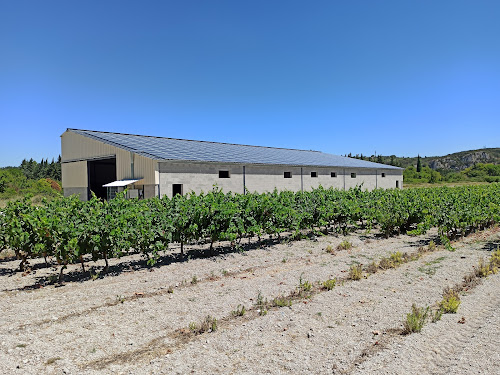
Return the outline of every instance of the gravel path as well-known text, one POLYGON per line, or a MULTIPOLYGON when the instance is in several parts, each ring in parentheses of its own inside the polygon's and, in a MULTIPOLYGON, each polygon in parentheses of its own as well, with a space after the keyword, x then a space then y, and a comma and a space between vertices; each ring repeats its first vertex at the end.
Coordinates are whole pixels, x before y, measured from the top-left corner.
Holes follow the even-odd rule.
MULTIPOLYGON (((272 309, 264 317, 252 310, 242 317, 232 316, 239 304, 251 309, 259 292, 267 299, 292 293, 297 287, 300 279, 314 282, 332 278, 345 279, 350 265, 357 262, 367 264, 394 251, 413 253, 437 234, 431 231, 427 236, 383 239, 362 233, 346 237, 324 236, 315 241, 306 240, 217 256, 180 261, 172 255, 168 264, 152 269, 131 269, 113 276, 67 283, 62 287, 31 288, 55 271, 43 267, 24 277, 12 271, 18 262, 0 262, 0 373, 18 374, 257 374, 305 373, 322 374, 380 373, 395 374, 432 373, 498 373, 499 313, 499 275, 491 276, 463 297, 457 315, 445 315, 438 323, 426 325, 420 334, 401 336, 402 318, 413 304, 431 305, 440 299, 443 288, 457 284, 500 239, 499 229, 495 228, 472 236, 456 244, 457 251, 438 250, 394 269, 379 272, 359 281, 347 281, 330 291, 320 291, 311 298, 296 299, 291 307, 272 309), (219 318, 218 331, 195 336, 184 333, 191 322, 200 322, 208 315, 219 318), (329 245, 334 248, 345 238, 353 243, 353 249, 336 251, 333 256, 324 250, 329 245), (466 324, 456 323, 463 315, 466 324)), ((139 257, 111 261, 112 265, 137 264, 139 257)), ((75 273, 79 267, 73 266, 67 271, 75 273)))

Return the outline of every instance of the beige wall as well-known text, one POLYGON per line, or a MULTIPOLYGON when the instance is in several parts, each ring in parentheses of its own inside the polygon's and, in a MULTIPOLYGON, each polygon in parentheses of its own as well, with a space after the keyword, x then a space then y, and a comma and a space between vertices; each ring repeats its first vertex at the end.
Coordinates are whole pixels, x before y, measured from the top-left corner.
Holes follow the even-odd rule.
MULTIPOLYGON (((63 166, 67 161, 84 160, 95 158, 111 156, 116 156, 117 178, 119 180, 132 178, 131 163, 132 156, 130 152, 111 145, 106 144, 75 133, 67 131, 61 135, 61 155, 63 166)), ((144 178, 144 185, 151 185, 158 184, 158 180, 156 179, 155 170, 157 162, 149 158, 134 154, 134 178, 144 178)), ((64 168, 62 172, 63 178, 63 188, 76 186, 80 178, 78 173, 71 173, 71 171, 65 179, 65 171, 64 168)), ((85 187, 87 183, 86 163, 85 166, 85 187)), ((80 164, 74 168, 79 168, 80 164)))
MULTIPOLYGON (((226 191, 232 191, 238 193, 243 192, 243 165, 215 163, 181 162, 159 162, 160 194, 172 197, 172 184, 183 184, 183 194, 193 191, 197 193, 202 191, 206 192, 212 190, 214 184, 226 191), (230 178, 218 178, 219 170, 226 170, 230 172, 230 178)), ((396 188, 396 180, 400 181, 400 187, 402 187, 402 170, 362 169, 358 168, 312 167, 302 167, 302 182, 304 190, 311 190, 320 186, 327 188, 331 187, 341 189, 354 187, 362 184, 362 188, 370 190, 377 188, 396 188), (311 172, 317 172, 318 177, 311 177, 311 172), (331 177, 331 172, 336 172, 337 177, 331 177), (356 173, 356 177, 352 178, 350 173, 356 173), (381 177, 384 172, 386 177, 381 177)), ((264 192, 276 189, 281 190, 301 191, 301 167, 248 165, 245 168, 245 186, 250 191, 264 192), (284 178, 284 172, 292 172, 292 178, 284 178)))
POLYGON ((87 161, 77 161, 79 162, 63 163, 61 164, 62 180, 62 186, 65 188, 86 187, 88 186, 87 173, 87 161))

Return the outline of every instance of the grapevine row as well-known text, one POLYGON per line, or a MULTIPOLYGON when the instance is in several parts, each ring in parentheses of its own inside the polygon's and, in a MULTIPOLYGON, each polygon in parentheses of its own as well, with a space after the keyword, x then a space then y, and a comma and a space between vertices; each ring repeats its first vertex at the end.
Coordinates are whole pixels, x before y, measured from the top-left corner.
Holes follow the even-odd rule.
POLYGON ((151 264, 173 243, 180 243, 182 252, 185 244, 209 242, 211 252, 215 242, 222 241, 238 241, 242 239, 290 232, 298 235, 304 230, 326 230, 346 233, 360 226, 369 229, 376 226, 387 236, 397 233, 422 234, 432 227, 437 227, 443 242, 449 245, 449 240, 475 230, 500 222, 500 183, 480 186, 428 188, 363 191, 359 188, 343 191, 319 188, 310 192, 276 191, 262 194, 248 193, 244 195, 224 192, 217 188, 207 193, 139 200, 127 200, 121 196, 107 202, 93 197, 90 201, 82 202, 76 197, 62 198, 38 205, 31 204, 29 199, 12 202, 0 213, 0 250, 11 249, 21 261, 20 270, 24 268, 30 258, 54 258, 61 267, 61 274, 68 264, 80 262, 84 270, 86 260, 105 260, 107 267, 108 259, 139 252, 146 256, 151 264))

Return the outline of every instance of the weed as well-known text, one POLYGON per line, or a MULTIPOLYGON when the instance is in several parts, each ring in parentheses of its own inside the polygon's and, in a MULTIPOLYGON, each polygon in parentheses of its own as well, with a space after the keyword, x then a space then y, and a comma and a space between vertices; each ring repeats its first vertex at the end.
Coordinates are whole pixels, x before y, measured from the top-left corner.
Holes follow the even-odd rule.
POLYGON ((122 295, 117 295, 116 297, 116 301, 120 303, 124 303, 125 299, 126 298, 122 295))
POLYGON ((476 271, 476 276, 482 278, 486 277, 490 274, 495 273, 496 270, 491 268, 491 263, 486 263, 484 259, 485 258, 481 258, 475 271, 476 271))
POLYGON ((390 254, 390 259, 394 266, 397 266, 403 263, 403 254, 400 252, 398 251, 390 254))
POLYGON ((91 268, 90 270, 89 270, 92 281, 94 281, 100 277, 100 272, 93 273, 91 268))
POLYGON ((174 293, 174 289, 173 286, 169 286, 167 290, 167 293, 171 294, 174 293))
POLYGON ((61 359, 60 357, 54 357, 52 358, 51 358, 46 361, 46 365, 50 365, 61 359))
POLYGON ((192 333, 197 335, 202 334, 208 332, 213 332, 217 330, 217 319, 212 317, 209 315, 207 315, 204 321, 199 325, 197 323, 193 322, 189 323, 188 329, 189 327, 189 329, 192 333))
POLYGON ((191 283, 193 285, 197 284, 198 282, 197 276, 195 274, 192 278, 191 283))
POLYGON ((432 240, 431 240, 428 245, 427 251, 432 252, 436 250, 436 245, 434 241, 432 240))
POLYGON ((16 345, 16 348, 24 348, 28 345, 26 344, 20 344, 16 345))
POLYGON ((188 326, 189 330, 194 333, 196 333, 198 329, 198 325, 194 322, 190 322, 188 326))
POLYGON ((259 314, 259 315, 263 316, 267 314, 267 309, 268 303, 267 299, 264 298, 261 292, 262 291, 259 291, 256 300, 256 304, 255 304, 258 310, 259 314))
POLYGON ((238 305, 236 310, 232 311, 232 315, 235 316, 244 316, 246 312, 245 306, 240 304, 241 305, 238 305))
POLYGON ((360 280, 362 277, 362 265, 360 264, 354 264, 350 266, 350 268, 348 278, 352 280, 360 280))
POLYGON ((323 282, 322 285, 323 289, 330 290, 331 290, 336 286, 336 282, 337 282, 336 278, 332 279, 330 279, 323 282))
POLYGON ((297 288, 298 294, 302 296, 303 295, 309 293, 312 289, 312 285, 309 281, 301 279, 303 274, 301 274, 299 278, 299 284, 297 288))
POLYGON ((366 267, 366 272, 370 274, 373 274, 377 272, 379 268, 379 264, 378 266, 377 262, 373 261, 366 267))
POLYGON ((282 296, 278 296, 272 300, 272 306, 279 307, 288 307, 292 306, 292 302, 291 298, 284 297, 282 296))
POLYGON ((313 251, 311 249, 307 251, 309 254, 313 254, 313 251))
POLYGON ((58 275, 49 275, 48 278, 49 283, 52 284, 56 283, 56 282, 58 279, 58 275))
POLYGON ((461 302, 458 294, 457 291, 453 290, 454 289, 446 288, 443 294, 443 299, 440 303, 440 309, 442 309, 444 313, 456 313, 459 306, 461 302))
POLYGON ((500 267, 500 248, 498 245, 497 248, 492 254, 490 258, 490 264, 495 267, 497 268, 500 267))
POLYGON ((334 252, 334 247, 333 249, 332 245, 329 244, 325 249, 326 252, 330 254, 333 254, 334 252))
POLYGON ((338 250, 348 250, 352 248, 352 243, 346 240, 343 240, 337 247, 338 250))
POLYGON ((282 260, 282 263, 286 263, 287 262, 287 258, 284 257, 282 260))
POLYGON ((222 269, 222 274, 223 276, 227 276, 229 273, 229 271, 224 269, 223 271, 222 269))
POLYGON ((431 313, 431 319, 432 323, 435 323, 441 319, 443 313, 443 309, 441 308, 439 308, 439 309, 431 313))
POLYGON ((429 312, 429 307, 424 308, 422 307, 417 307, 414 303, 412 306, 412 311, 406 315, 406 318, 403 323, 404 327, 403 333, 408 334, 416 332, 420 332, 425 323, 427 317, 429 312))
POLYGON ((379 263, 379 268, 383 270, 386 270, 391 268, 395 268, 395 266, 393 262, 388 258, 385 257, 381 259, 379 263))

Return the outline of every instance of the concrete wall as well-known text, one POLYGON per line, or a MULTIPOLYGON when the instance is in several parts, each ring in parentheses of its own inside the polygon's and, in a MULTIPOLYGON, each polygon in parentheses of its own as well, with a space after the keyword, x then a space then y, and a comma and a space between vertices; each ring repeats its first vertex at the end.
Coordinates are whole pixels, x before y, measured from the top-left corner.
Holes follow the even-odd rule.
POLYGON ((191 192, 198 193, 202 191, 206 192, 212 190, 214 184, 226 191, 240 193, 244 192, 244 185, 251 192, 255 191, 260 193, 275 190, 289 190, 293 191, 308 190, 322 186, 326 188, 348 189, 360 185, 365 189, 371 190, 377 188, 396 188, 396 181, 399 181, 399 187, 402 188, 402 170, 376 169, 321 167, 291 167, 285 166, 241 165, 217 163, 179 162, 159 162, 160 195, 172 196, 173 184, 183 184, 183 194, 191 192), (230 178, 219 178, 219 171, 229 171, 230 178), (284 172, 291 172, 291 178, 284 178, 284 172), (316 172, 317 177, 311 177, 311 172, 316 172), (336 173, 336 177, 331 177, 332 172, 336 173), (351 177, 351 173, 355 173, 356 177, 351 177), (381 177, 383 172, 386 177, 381 177))

